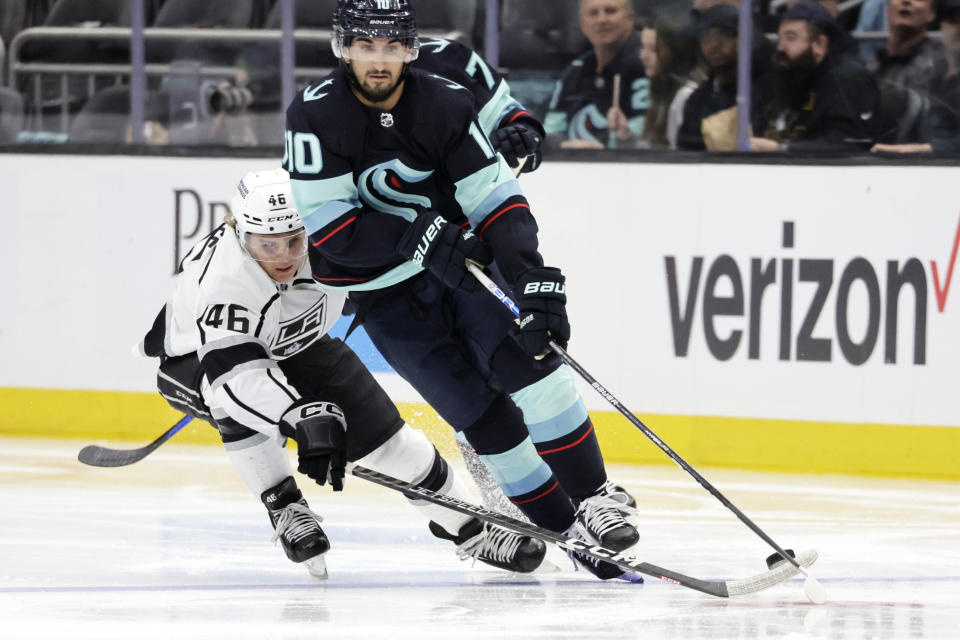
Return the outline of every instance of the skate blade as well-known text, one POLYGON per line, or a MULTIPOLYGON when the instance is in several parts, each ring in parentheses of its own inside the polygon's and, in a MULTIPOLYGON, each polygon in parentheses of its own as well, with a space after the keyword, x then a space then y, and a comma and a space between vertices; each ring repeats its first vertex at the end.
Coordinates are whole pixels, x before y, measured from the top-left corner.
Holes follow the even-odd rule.
POLYGON ((324 554, 320 554, 303 562, 303 564, 311 575, 316 578, 324 580, 328 578, 328 574, 324 554))
POLYGON ((563 571, 562 567, 559 566, 549 558, 546 556, 539 566, 531 573, 536 574, 546 574, 557 573, 563 571))

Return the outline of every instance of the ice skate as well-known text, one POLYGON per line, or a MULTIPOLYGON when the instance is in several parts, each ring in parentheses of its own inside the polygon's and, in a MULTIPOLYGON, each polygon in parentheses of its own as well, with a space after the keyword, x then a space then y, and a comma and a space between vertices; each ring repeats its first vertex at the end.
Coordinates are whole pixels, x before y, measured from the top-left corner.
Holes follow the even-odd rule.
POLYGON ((302 563, 311 575, 320 578, 327 578, 324 554, 330 547, 329 541, 319 524, 323 520, 320 516, 311 511, 292 477, 288 477, 278 485, 264 492, 261 498, 268 511, 271 522, 275 530, 271 540, 275 543, 279 540, 288 558, 295 563, 302 563))
POLYGON ((629 508, 628 513, 634 513, 636 509, 636 501, 631 494, 622 487, 609 480, 607 480, 600 488, 598 494, 622 504, 629 508))
MULTIPOLYGON (((576 519, 590 536, 601 545, 618 552, 623 551, 637 543, 639 539, 639 535, 635 527, 626 520, 621 508, 620 500, 604 493, 608 482, 597 493, 581 502, 577 511, 576 519)), ((625 492, 621 492, 626 497, 631 497, 625 492)))
POLYGON ((472 558, 504 570, 522 573, 528 573, 537 569, 543 561, 546 551, 546 546, 542 541, 528 536, 524 536, 473 518, 461 527, 457 535, 451 534, 433 520, 429 524, 430 531, 437 537, 453 541, 458 545, 456 551, 461 559, 472 558))
MULTIPOLYGON (((574 562, 575 568, 582 567, 602 580, 607 580, 618 578, 631 582, 640 583, 644 582, 642 576, 630 572, 626 572, 617 566, 572 550, 567 550, 567 554, 574 562)), ((584 541, 591 545, 598 544, 597 540, 585 529, 578 518, 562 535, 584 541)))

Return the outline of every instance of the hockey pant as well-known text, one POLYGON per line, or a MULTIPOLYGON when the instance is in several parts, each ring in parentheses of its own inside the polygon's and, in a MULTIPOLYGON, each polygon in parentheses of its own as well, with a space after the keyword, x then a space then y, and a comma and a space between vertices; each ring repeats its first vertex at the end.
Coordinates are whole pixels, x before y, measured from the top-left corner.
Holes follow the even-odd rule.
MULTIPOLYGON (((296 356, 280 362, 280 367, 286 378, 301 394, 335 402, 344 412, 347 424, 348 458, 363 466, 461 500, 472 501, 469 493, 434 447, 423 434, 404 424, 394 404, 352 351, 341 340, 325 337, 296 356)), ((246 486, 257 497, 293 474, 288 455, 284 449, 285 439, 275 431, 263 433, 241 423, 216 402, 204 380, 196 356, 176 359, 168 358, 164 364, 174 360, 175 367, 162 366, 158 379, 162 393, 167 400, 202 397, 204 401, 186 406, 182 401, 172 405, 199 418, 213 422, 219 430, 231 462, 246 486)), ((471 518, 425 501, 408 499, 425 517, 438 523, 453 535, 471 518)))
POLYGON ((529 356, 519 345, 511 316, 485 291, 466 292, 448 289, 427 272, 384 291, 350 294, 362 317, 364 328, 383 356, 477 452, 510 500, 534 523, 560 532, 574 520, 574 502, 591 494, 607 479, 593 428, 570 371, 554 353, 539 361, 529 356))

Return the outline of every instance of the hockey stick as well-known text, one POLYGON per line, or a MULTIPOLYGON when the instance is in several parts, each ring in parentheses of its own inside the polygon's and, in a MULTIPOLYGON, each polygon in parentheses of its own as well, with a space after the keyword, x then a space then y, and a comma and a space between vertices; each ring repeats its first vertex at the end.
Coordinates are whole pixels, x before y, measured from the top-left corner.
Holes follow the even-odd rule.
MULTIPOLYGON (((548 345, 555 352, 593 388, 677 464, 695 479, 698 483, 732 512, 755 533, 776 551, 779 556, 794 566, 797 570, 805 575, 807 580, 804 589, 810 599, 815 602, 821 599, 825 600, 825 592, 820 584, 805 569, 801 564, 781 547, 692 467, 638 418, 621 404, 618 399, 597 381, 559 345, 551 340, 548 345)), ((467 267, 484 287, 504 304, 519 319, 520 311, 516 304, 488 277, 476 263, 467 260, 467 267)))
MULTIPOLYGON (((351 463, 348 467, 351 474, 371 482, 450 509, 525 535, 537 538, 617 566, 625 571, 638 572, 717 597, 730 597, 758 592, 782 583, 796 575, 798 570, 782 562, 763 573, 745 579, 725 581, 710 581, 694 578, 641 561, 628 554, 616 552, 598 545, 592 546, 579 539, 566 537, 548 530, 424 488, 351 463)), ((114 467, 130 465, 146 457, 191 421, 192 416, 186 416, 149 445, 135 450, 119 450, 93 445, 85 446, 78 457, 80 461, 91 466, 114 467)), ((800 554, 799 559, 804 566, 810 566, 817 558, 816 551, 811 550, 800 554)))
MULTIPOLYGON (((727 597, 745 595, 758 592, 782 583, 798 574, 797 568, 782 562, 767 571, 745 579, 720 581, 712 581, 695 578, 642 561, 625 552, 617 552, 599 545, 593 545, 576 538, 569 538, 554 532, 489 510, 483 507, 465 502, 451 496, 443 495, 432 491, 360 466, 350 464, 347 469, 353 475, 413 497, 427 501, 521 534, 552 543, 565 550, 573 551, 612 564, 628 572, 637 572, 717 597, 727 597)), ((809 549, 798 556, 799 563, 805 568, 811 565, 817 560, 817 552, 809 549)))
POLYGON ((141 448, 129 450, 114 449, 95 445, 87 445, 78 453, 78 460, 87 465, 99 467, 117 467, 130 465, 146 457, 183 428, 194 418, 187 414, 179 421, 151 443, 141 448))

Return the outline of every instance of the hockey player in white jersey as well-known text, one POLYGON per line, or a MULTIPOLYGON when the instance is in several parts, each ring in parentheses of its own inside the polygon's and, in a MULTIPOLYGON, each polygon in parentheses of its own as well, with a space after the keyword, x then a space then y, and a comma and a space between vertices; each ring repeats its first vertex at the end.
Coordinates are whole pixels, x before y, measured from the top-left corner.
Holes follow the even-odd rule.
MULTIPOLYGON (((319 578, 327 575, 324 556, 331 544, 297 486, 283 445, 288 437, 298 442, 298 470, 323 485, 329 481, 334 491, 342 490, 346 461, 468 501, 471 497, 425 435, 405 424, 391 401, 353 352, 343 342, 326 335, 341 313, 346 292, 321 288, 312 278, 307 256, 307 237, 295 208, 286 171, 277 169, 247 174, 240 182, 227 220, 189 251, 181 263, 175 290, 142 343, 143 354, 161 359, 158 380, 159 391, 174 407, 216 425, 232 463, 249 490, 263 501, 286 555, 319 578)), ((435 536, 454 541, 461 559, 471 557, 506 570, 529 572, 541 564, 545 553, 544 542, 482 523, 478 520, 423 501, 410 502, 430 520, 429 527, 435 536)))

